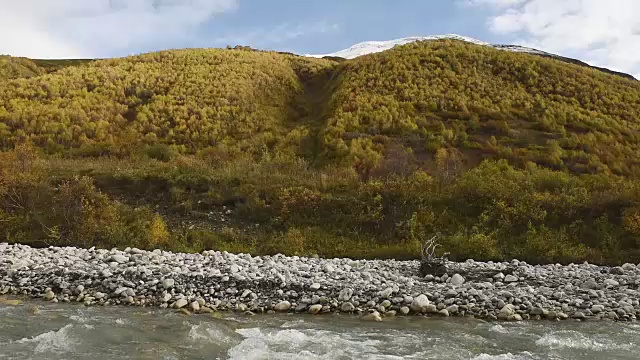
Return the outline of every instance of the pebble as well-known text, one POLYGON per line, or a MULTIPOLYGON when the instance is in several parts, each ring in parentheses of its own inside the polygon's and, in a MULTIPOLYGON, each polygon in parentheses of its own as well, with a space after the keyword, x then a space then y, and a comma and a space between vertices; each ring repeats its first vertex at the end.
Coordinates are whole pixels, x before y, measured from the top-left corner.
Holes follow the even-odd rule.
POLYGON ((605 285, 610 286, 619 286, 619 282, 613 279, 606 279, 604 282, 605 285))
POLYGON ((512 275, 506 275, 503 281, 506 283, 513 283, 518 281, 520 280, 516 277, 512 275))
POLYGON ((196 301, 194 301, 190 303, 190 308, 192 312, 198 312, 200 309, 200 304, 196 301))
POLYGON ((322 286, 318 283, 312 283, 314 284, 310 285, 309 289, 312 291, 316 291, 320 289, 321 287, 322 286))
POLYGON ((175 284, 175 280, 173 279, 165 279, 163 280, 162 281, 162 287, 165 289, 169 289, 173 288, 175 284))
POLYGON ((461 275, 456 273, 450 279, 450 283, 455 286, 460 286, 464 284, 465 283, 465 279, 461 275))
POLYGON ((179 299, 174 303, 174 307, 179 309, 182 308, 188 304, 188 301, 185 299, 179 299))
POLYGON ((50 301, 54 299, 55 297, 55 293, 52 291, 50 290, 44 293, 46 294, 43 295, 43 299, 47 301, 50 301))
POLYGON ((341 311, 349 313, 355 311, 355 306, 350 302, 344 302, 341 307, 341 311))
POLYGON ((380 316, 446 313, 450 316, 473 316, 489 320, 548 319, 552 320, 606 318, 632 322, 640 313, 640 266, 625 264, 619 267, 606 267, 587 264, 571 265, 532 265, 517 261, 507 262, 467 261, 463 263, 447 262, 448 273, 441 277, 419 275, 420 262, 415 261, 329 259, 282 256, 253 256, 214 251, 192 254, 174 253, 158 250, 150 252, 137 249, 127 251, 54 247, 36 249, 23 245, 10 245, 0 243, 0 294, 32 296, 53 302, 79 302, 89 306, 96 304, 169 307, 195 312, 232 311, 260 313, 291 312, 295 311, 316 314, 335 312, 359 313, 369 317, 375 311, 380 316), (496 274, 481 278, 471 277, 475 270, 496 274))
POLYGON ((425 309, 428 304, 429 306, 429 300, 427 296, 423 294, 420 294, 420 295, 413 299, 413 300, 410 306, 410 309, 415 312, 418 313, 424 312, 425 309))
POLYGON ((288 311, 291 307, 292 306, 290 302, 288 301, 282 301, 280 302, 274 306, 274 310, 280 312, 284 312, 288 311))

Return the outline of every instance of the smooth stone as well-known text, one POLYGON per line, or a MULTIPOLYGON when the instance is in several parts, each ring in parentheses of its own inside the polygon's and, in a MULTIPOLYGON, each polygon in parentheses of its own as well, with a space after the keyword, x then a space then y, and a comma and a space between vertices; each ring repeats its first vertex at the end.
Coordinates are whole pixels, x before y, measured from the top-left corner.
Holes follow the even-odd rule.
POLYGON ((346 302, 342 304, 341 309, 342 312, 354 312, 355 310, 355 306, 350 302, 346 302))
POLYGON ((129 261, 129 258, 123 255, 115 254, 117 255, 112 255, 110 258, 110 260, 118 263, 121 264, 125 263, 129 261))
POLYGON ((372 311, 362 317, 363 320, 370 321, 382 322, 382 318, 379 313, 380 312, 375 311, 372 311))
POLYGON ((511 283, 518 282, 519 280, 518 278, 512 275, 506 275, 503 281, 506 283, 511 283))
POLYGON ((450 280, 450 283, 455 286, 460 286, 464 284, 465 283, 465 279, 461 275, 456 273, 456 274, 453 275, 450 280))
POLYGON ((169 289, 173 288, 175 284, 175 280, 173 279, 165 279, 163 280, 162 281, 162 287, 165 289, 169 289))
POLYGON ((413 299, 412 304, 411 302, 410 309, 413 311, 417 313, 424 312, 426 306, 430 304, 429 300, 427 296, 423 294, 420 294, 420 295, 413 299))
POLYGON ((430 304, 425 307, 424 312, 428 314, 433 314, 438 312, 438 307, 434 304, 430 304))
POLYGON ((47 301, 50 301, 54 299, 56 295, 55 294, 53 291, 49 290, 43 295, 43 299, 47 301))
POLYGON ((316 291, 320 289, 321 287, 322 286, 318 283, 312 283, 314 284, 310 285, 309 289, 312 291, 316 291))
POLYGON ((200 304, 196 301, 194 301, 190 303, 190 308, 192 312, 198 312, 200 309, 200 304))
POLYGON ((512 314, 507 317, 507 321, 523 321, 523 319, 521 315, 519 314, 512 314))
POLYGON ((174 307, 180 309, 187 305, 188 303, 188 301, 186 299, 182 298, 183 299, 179 299, 174 303, 174 307))
POLYGON ((582 320, 586 319, 586 317, 584 313, 578 311, 573 314, 572 318, 582 320))
POLYGON ((351 298, 353 294, 353 290, 349 288, 345 288, 339 292, 338 301, 349 301, 351 298))
POLYGON ((291 307, 292 306, 290 302, 288 301, 282 301, 280 302, 274 306, 274 310, 276 311, 283 312, 288 311, 291 307))
POLYGON ((312 314, 318 314, 322 309, 322 305, 318 304, 315 304, 310 306, 308 312, 312 314))
POLYGON ((604 283, 607 286, 611 286, 616 287, 614 286, 619 286, 619 282, 613 279, 606 279, 605 278, 604 283))
POLYGON ((389 287, 384 290, 382 290, 379 294, 380 297, 385 298, 385 299, 390 297, 393 293, 393 288, 389 287))

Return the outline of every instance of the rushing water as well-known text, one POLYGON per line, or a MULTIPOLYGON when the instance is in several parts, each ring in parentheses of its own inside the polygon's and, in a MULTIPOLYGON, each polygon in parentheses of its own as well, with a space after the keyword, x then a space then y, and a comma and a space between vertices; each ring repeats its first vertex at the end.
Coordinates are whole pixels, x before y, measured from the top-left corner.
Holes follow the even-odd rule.
POLYGON ((489 323, 467 319, 391 318, 380 323, 368 322, 344 315, 307 316, 303 315, 259 316, 250 317, 228 314, 220 318, 207 315, 187 316, 170 311, 117 307, 106 308, 63 305, 36 304, 40 310, 34 311, 34 302, 15 306, 0 305, 0 359, 448 359, 637 359, 640 352, 640 325, 631 323, 592 322, 588 323, 562 322, 489 323))

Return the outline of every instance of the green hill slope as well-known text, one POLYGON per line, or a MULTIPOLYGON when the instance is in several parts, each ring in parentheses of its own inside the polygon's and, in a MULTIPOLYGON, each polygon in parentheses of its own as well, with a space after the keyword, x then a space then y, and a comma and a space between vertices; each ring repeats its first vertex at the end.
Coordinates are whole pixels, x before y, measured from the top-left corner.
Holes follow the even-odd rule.
POLYGON ((411 148, 424 160, 441 148, 458 149, 471 167, 484 158, 504 158, 517 165, 530 161, 556 169, 580 173, 640 174, 640 82, 606 74, 599 71, 533 55, 507 52, 455 41, 428 41, 408 45, 346 62, 339 67, 339 84, 334 94, 326 130, 326 143, 331 154, 345 154, 352 145, 354 137, 373 149, 376 142, 397 142, 411 148))
POLYGON ((27 78, 42 75, 45 71, 30 59, 12 57, 0 55, 0 81, 22 78, 27 78))
POLYGON ((24 242, 36 245, 129 246, 195 251, 211 248, 243 252, 365 257, 417 257, 422 240, 439 233, 443 248, 458 259, 520 259, 538 262, 596 261, 601 262, 640 261, 640 82, 581 66, 528 54, 511 53, 455 41, 431 41, 411 44, 351 60, 314 59, 244 48, 172 50, 118 59, 60 61, 1 58, 0 67, 0 177, 0 241, 24 242))
POLYGON ((313 66, 330 66, 329 61, 307 61, 273 53, 233 50, 185 50, 162 52, 121 59, 99 61, 87 66, 66 68, 46 76, 0 83, 0 122, 5 124, 4 147, 10 147, 27 139, 38 145, 54 151, 93 145, 115 148, 124 143, 129 144, 138 142, 174 144, 192 150, 215 145, 237 144, 242 149, 273 145, 286 135, 289 121, 296 116, 293 104, 302 91, 302 86, 296 72, 313 71, 313 66))

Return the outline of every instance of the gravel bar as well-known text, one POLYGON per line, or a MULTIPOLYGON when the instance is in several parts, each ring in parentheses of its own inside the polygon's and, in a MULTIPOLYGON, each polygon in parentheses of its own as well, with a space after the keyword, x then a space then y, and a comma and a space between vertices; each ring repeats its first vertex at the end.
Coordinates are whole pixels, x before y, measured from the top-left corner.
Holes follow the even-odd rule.
POLYGON ((627 264, 617 267, 607 267, 590 264, 552 265, 531 265, 515 260, 508 262, 480 262, 471 260, 461 263, 447 262, 449 273, 439 277, 419 275, 420 262, 416 261, 330 259, 291 256, 256 256, 209 251, 198 254, 171 253, 159 250, 149 251, 128 248, 124 250, 84 249, 69 247, 32 248, 24 245, 0 244, 0 295, 27 296, 53 302, 76 302, 88 305, 122 305, 172 308, 191 313, 208 313, 216 311, 236 311, 249 314, 256 313, 292 312, 317 314, 341 312, 358 314, 367 319, 380 321, 383 317, 410 315, 439 316, 467 316, 490 320, 518 321, 531 319, 566 320, 606 319, 620 321, 635 321, 640 314, 640 265, 627 264), (487 278, 467 280, 461 275, 475 272, 496 274, 487 278), (510 269, 506 276, 500 271, 510 269))

